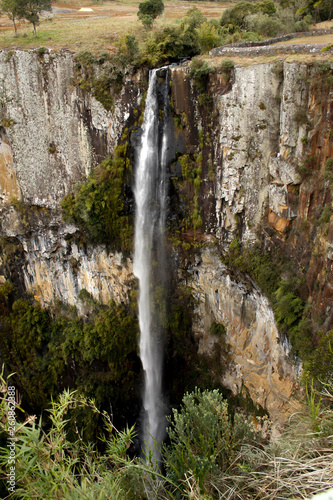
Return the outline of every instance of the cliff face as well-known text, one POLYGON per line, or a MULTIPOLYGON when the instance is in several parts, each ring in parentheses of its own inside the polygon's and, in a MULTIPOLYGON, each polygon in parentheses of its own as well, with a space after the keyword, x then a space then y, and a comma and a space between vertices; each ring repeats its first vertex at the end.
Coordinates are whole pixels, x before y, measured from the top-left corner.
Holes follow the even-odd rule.
MULTIPOLYGON (((175 149, 171 177, 179 177, 181 157, 185 153, 200 161, 200 188, 197 193, 189 181, 174 197, 180 199, 184 193, 195 194, 200 210, 204 238, 211 240, 213 234, 219 246, 225 247, 236 237, 243 242, 255 242, 258 228, 263 225, 266 246, 278 249, 282 245, 308 268, 307 276, 310 293, 328 329, 331 325, 332 231, 323 234, 315 225, 321 211, 331 201, 328 183, 322 178, 325 161, 332 153, 330 135, 322 133, 325 127, 330 130, 331 97, 325 86, 314 92, 313 70, 305 64, 276 62, 235 68, 228 76, 222 71, 210 74, 207 87, 209 106, 205 105, 187 67, 171 68, 171 100, 175 123, 175 149), (299 165, 307 159, 312 170, 310 179, 302 177, 299 165), (320 255, 311 253, 314 242, 322 249, 320 255), (306 219, 308 225, 305 232, 299 231, 306 219), (319 289, 314 285, 318 275, 319 289)), ((0 184, 2 207, 2 233, 7 242, 12 239, 20 250, 22 268, 19 273, 26 290, 45 305, 58 298, 69 304, 77 304, 80 290, 85 289, 96 299, 106 303, 112 298, 119 302, 127 302, 134 285, 131 259, 101 246, 83 245, 77 237, 77 227, 62 224, 58 209, 59 202, 75 183, 85 178, 99 161, 112 151, 125 128, 134 121, 133 110, 139 107, 143 92, 142 74, 126 78, 120 93, 115 95, 113 108, 109 112, 91 95, 73 84, 75 62, 72 55, 65 53, 57 55, 22 52, 0 54, 0 85, 2 117, 0 153, 0 184), (24 218, 25 204, 35 205, 35 215, 24 218), (12 198, 22 199, 22 207, 9 205, 12 198), (50 210, 44 216, 39 210, 50 210)), ((275 419, 282 419, 291 410, 289 401, 298 372, 286 359, 289 345, 280 338, 269 303, 251 280, 231 273, 221 261, 216 246, 198 251, 195 258, 187 257, 180 262, 179 275, 191 288, 197 300, 194 328, 201 352, 210 354, 218 339, 210 329, 213 320, 226 327, 226 341, 231 350, 231 362, 220 380, 235 393, 245 386, 254 400, 269 410, 275 419)), ((13 274, 13 266, 8 264, 8 252, 3 244, 2 268, 6 278, 13 274)))
POLYGON ((1 195, 3 202, 10 201, 11 197, 22 198, 25 202, 56 208, 58 203, 74 184, 90 173, 95 165, 114 149, 131 110, 138 106, 142 92, 139 82, 126 81, 121 93, 115 95, 113 111, 109 112, 89 93, 83 93, 79 87, 73 84, 76 66, 72 55, 66 52, 55 56, 47 53, 11 51, 0 53, 1 135, 0 153, 1 195))
MULTIPOLYGON (((288 187, 301 184, 301 177, 297 170, 298 163, 303 155, 302 137, 307 135, 306 123, 297 123, 296 116, 301 109, 306 115, 308 103, 307 65, 278 62, 235 68, 231 85, 226 84, 223 74, 212 75, 210 84, 215 111, 219 116, 214 122, 214 129, 210 132, 214 134, 212 149, 215 175, 213 184, 215 221, 212 225, 216 236, 222 241, 230 242, 239 233, 243 241, 256 239, 255 227, 262 220, 268 206, 272 213, 270 217, 271 224, 282 233, 289 221, 296 217, 297 213, 288 203, 288 187)), ((185 92, 190 72, 186 69, 180 68, 173 71, 173 85, 175 107, 178 113, 188 113, 190 107, 195 106, 194 89, 185 92)), ((206 129, 208 120, 204 110, 197 107, 192 112, 193 121, 191 125, 194 130, 206 129)), ((192 147, 197 147, 195 135, 192 147)), ((206 172, 205 182, 210 181, 206 172)))
POLYGON ((288 258, 293 258, 299 266, 303 266, 308 288, 304 295, 311 298, 314 311, 323 318, 324 331, 332 327, 332 233, 330 221, 331 203, 330 171, 326 161, 332 157, 332 96, 329 77, 325 71, 325 66, 317 68, 310 65, 278 61, 274 63, 258 64, 246 67, 236 67, 228 78, 221 70, 210 75, 207 87, 212 103, 211 109, 197 104, 200 97, 187 68, 177 68, 172 72, 173 90, 173 102, 176 110, 182 117, 187 116, 188 122, 182 121, 188 150, 200 151, 203 158, 202 171, 202 184, 199 197, 205 234, 214 234, 223 249, 237 237, 241 243, 250 243, 258 240, 258 230, 266 248, 279 252, 283 250, 288 258))
POLYGON ((192 272, 192 276, 188 283, 192 289, 198 305, 194 330, 199 339, 199 352, 212 355, 219 342, 219 336, 211 332, 212 322, 223 324, 226 331, 224 340, 230 349, 231 363, 221 367, 223 371, 222 383, 235 394, 241 393, 245 386, 252 400, 268 410, 274 421, 278 420, 282 421, 297 407, 292 398, 296 378, 299 374, 297 366, 292 366, 286 357, 290 349, 287 340, 281 339, 275 322, 273 313, 267 300, 253 282, 242 280, 232 275, 213 250, 208 249, 201 253, 201 258, 192 272))

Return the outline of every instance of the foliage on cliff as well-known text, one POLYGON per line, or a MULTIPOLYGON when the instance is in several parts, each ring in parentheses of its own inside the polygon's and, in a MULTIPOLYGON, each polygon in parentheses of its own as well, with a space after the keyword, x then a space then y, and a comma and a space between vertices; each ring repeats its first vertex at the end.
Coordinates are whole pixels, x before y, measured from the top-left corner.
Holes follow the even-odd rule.
POLYGON ((287 335, 293 348, 293 353, 300 357, 304 364, 305 373, 322 382, 327 382, 331 380, 333 363, 332 338, 332 332, 325 333, 319 331, 315 336, 311 314, 311 302, 307 300, 308 296, 308 290, 306 284, 305 270, 296 266, 292 259, 288 258, 284 251, 280 249, 279 253, 273 252, 267 252, 259 243, 255 246, 242 246, 237 238, 230 245, 229 249, 222 259, 229 267, 238 269, 243 273, 251 276, 270 300, 275 314, 275 318, 281 332, 287 335))
MULTIPOLYGON (((136 383, 140 369, 137 354, 137 345, 138 323, 131 310, 111 302, 108 307, 99 305, 91 299, 88 293, 82 290, 80 295, 81 299, 86 305, 90 317, 85 321, 79 317, 74 308, 64 307, 59 304, 52 309, 43 309, 40 305, 21 298, 16 300, 14 287, 8 282, 0 286, 0 312, 1 316, 0 347, 2 358, 10 372, 15 372, 16 384, 22 395, 25 405, 35 410, 45 408, 51 396, 56 396, 66 387, 75 388, 88 397, 94 397, 100 407, 109 409, 109 403, 113 406, 119 416, 126 414, 133 414, 132 409, 136 402, 136 383)), ((91 423, 90 427, 86 425, 87 436, 92 436, 95 424, 91 423)), ((87 418, 82 415, 76 418, 87 418)))
POLYGON ((74 223, 79 226, 89 242, 96 244, 105 243, 120 251, 127 252, 131 250, 133 237, 131 191, 130 187, 132 170, 131 163, 127 155, 127 143, 117 146, 112 159, 108 158, 99 165, 83 184, 77 186, 73 193, 68 194, 62 201, 63 217, 65 221, 74 223))

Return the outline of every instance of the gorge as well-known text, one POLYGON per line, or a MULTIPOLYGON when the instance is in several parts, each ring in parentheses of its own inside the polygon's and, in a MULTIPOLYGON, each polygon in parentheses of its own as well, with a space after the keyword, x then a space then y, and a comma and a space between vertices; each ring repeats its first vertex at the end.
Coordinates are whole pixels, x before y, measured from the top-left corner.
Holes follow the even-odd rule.
MULTIPOLYGON (((293 396, 300 368, 299 360, 288 356, 291 346, 286 334, 291 331, 297 355, 302 355, 302 345, 311 351, 332 328, 332 282, 331 165, 328 161, 332 156, 332 89, 330 64, 324 57, 322 62, 276 59, 257 64, 244 65, 212 59, 211 67, 180 65, 155 75, 161 88, 167 83, 169 112, 160 107, 158 114, 162 123, 166 116, 169 138, 166 163, 168 194, 166 247, 170 256, 168 267, 172 303, 166 312, 158 301, 159 313, 169 315, 167 342, 169 346, 165 369, 178 386, 168 387, 169 393, 179 394, 190 388, 176 373, 181 365, 188 375, 196 364, 203 382, 227 388, 231 394, 242 394, 267 411, 276 426, 285 421, 297 406, 293 396), (277 256, 291 265, 277 274, 277 256), (283 292, 288 304, 278 298, 283 292), (268 285, 275 279, 275 289, 268 285)), ((122 248, 112 240, 82 237, 92 230, 87 221, 99 202, 97 187, 105 172, 95 167, 113 153, 119 177, 112 192, 119 193, 121 222, 115 219, 119 233, 131 240, 134 205, 133 194, 139 187, 133 183, 134 156, 140 140, 148 80, 147 70, 129 72, 112 95, 112 104, 107 110, 93 92, 81 87, 80 80, 85 71, 93 71, 97 81, 108 66, 94 63, 88 68, 67 51, 59 53, 17 50, 0 54, 1 132, 0 159, 1 211, 1 279, 13 282, 19 292, 33 297, 44 306, 51 306, 57 299, 73 307, 84 317, 89 308, 78 296, 85 290, 93 300, 106 304, 112 299, 118 304, 130 304, 141 264, 133 255, 131 246, 122 248), (72 215, 63 221, 59 203, 75 190, 70 206, 72 215), (93 171, 88 195, 80 187, 93 171), (79 215, 74 210, 78 194, 82 195, 79 215)), ((163 218, 161 207, 156 207, 156 235, 163 218)), ((163 284, 158 282, 158 293, 162 295, 163 284)), ((160 146, 164 130, 160 125, 160 146)), ((98 230, 98 218, 91 226, 98 230)))

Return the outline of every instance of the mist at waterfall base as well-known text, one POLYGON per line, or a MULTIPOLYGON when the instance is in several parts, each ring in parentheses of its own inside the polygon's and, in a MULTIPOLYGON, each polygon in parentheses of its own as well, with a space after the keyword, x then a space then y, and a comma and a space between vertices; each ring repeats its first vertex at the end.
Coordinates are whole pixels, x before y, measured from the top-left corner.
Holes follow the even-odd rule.
POLYGON ((137 155, 134 192, 136 205, 134 257, 134 273, 139 282, 139 297, 138 302, 140 334, 140 354, 144 375, 143 401, 141 439, 143 452, 146 457, 152 457, 156 463, 160 458, 160 448, 166 434, 166 410, 162 392, 163 350, 163 327, 165 310, 164 303, 167 277, 166 266, 167 260, 165 246, 165 227, 167 200, 167 177, 166 173, 168 152, 168 93, 169 85, 167 67, 156 70, 152 70, 150 74, 142 131, 141 142, 137 155))

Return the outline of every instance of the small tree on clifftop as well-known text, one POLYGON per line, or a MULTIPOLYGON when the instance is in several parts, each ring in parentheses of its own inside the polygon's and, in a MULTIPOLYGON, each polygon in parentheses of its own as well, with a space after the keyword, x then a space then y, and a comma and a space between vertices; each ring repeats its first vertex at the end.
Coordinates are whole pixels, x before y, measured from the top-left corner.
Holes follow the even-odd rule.
MULTIPOLYGON (((23 17, 27 20, 33 24, 34 35, 37 36, 36 27, 39 23, 39 14, 43 11, 51 11, 51 0, 28 0, 23 3, 25 4, 23 17)), ((14 0, 17 1, 23 1, 21 0, 14 0)))
POLYGON ((10 20, 12 20, 14 27, 15 32, 15 36, 17 36, 17 27, 16 22, 24 17, 24 1, 22 0, 1 0, 0 5, 0 12, 6 14, 10 20))
POLYGON ((0 0, 0 8, 1 12, 5 13, 13 22, 14 27, 15 31, 15 37, 17 34, 17 30, 16 21, 20 19, 25 19, 32 23, 33 27, 34 35, 37 36, 36 31, 36 27, 39 23, 39 14, 43 11, 51 11, 51 0, 0 0))
POLYGON ((139 4, 139 10, 137 15, 143 24, 146 29, 150 28, 153 24, 154 20, 163 13, 164 9, 164 4, 162 0, 145 0, 139 4))

